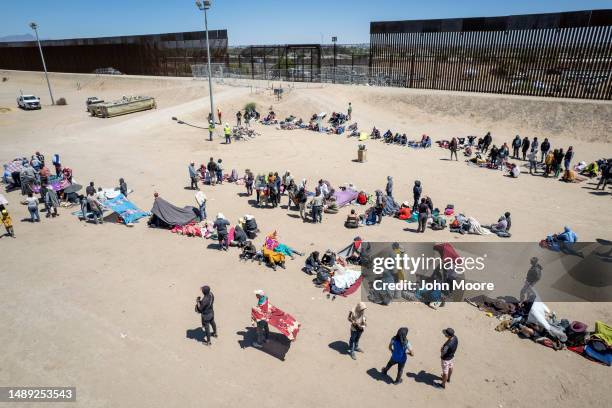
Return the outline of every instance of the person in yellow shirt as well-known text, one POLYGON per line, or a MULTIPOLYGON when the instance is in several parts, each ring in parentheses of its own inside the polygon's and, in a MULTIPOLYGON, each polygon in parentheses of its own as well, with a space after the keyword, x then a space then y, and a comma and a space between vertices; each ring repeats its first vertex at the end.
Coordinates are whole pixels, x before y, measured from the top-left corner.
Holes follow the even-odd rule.
POLYGON ((6 230, 8 235, 14 238, 15 238, 15 235, 13 227, 11 218, 7 210, 2 208, 1 213, 2 222, 6 230))
POLYGON ((231 142, 231 136, 232 132, 231 128, 227 122, 226 121, 224 128, 225 142, 226 144, 230 144, 231 142))

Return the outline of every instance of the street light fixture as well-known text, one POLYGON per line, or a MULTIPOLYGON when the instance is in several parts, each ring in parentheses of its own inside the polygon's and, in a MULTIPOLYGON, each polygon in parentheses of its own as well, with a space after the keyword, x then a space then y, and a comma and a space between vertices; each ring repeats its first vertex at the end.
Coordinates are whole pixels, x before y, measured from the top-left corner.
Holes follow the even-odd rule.
POLYGON ((31 22, 29 25, 31 29, 33 29, 36 35, 36 38, 41 57, 47 83, 49 91, 52 104, 53 105, 55 105, 55 103, 48 75, 45 61, 37 30, 38 26, 35 22, 31 22))
POLYGON ((199 1, 201 0, 196 0, 195 3, 198 9, 204 12, 205 25, 206 39, 207 57, 208 73, 209 91, 210 107, 210 112, 209 119, 214 122, 214 106, 212 89, 211 68, 211 61, 209 41, 209 37, 207 21, 207 10, 209 10, 211 6, 211 1, 209 0, 199 1))

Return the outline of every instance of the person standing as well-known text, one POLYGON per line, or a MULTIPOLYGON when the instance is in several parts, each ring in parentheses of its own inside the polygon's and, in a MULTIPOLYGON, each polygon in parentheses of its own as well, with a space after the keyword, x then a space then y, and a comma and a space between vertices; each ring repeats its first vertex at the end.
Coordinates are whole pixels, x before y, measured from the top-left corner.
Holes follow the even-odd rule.
POLYGON ((458 142, 456 137, 453 137, 450 142, 449 147, 451 154, 450 159, 451 161, 454 154, 456 161, 458 161, 457 154, 458 142))
POLYGON ((560 150, 555 150, 554 165, 553 165, 555 173, 554 177, 559 177, 561 170, 563 161, 565 154, 562 149, 558 149, 560 150))
POLYGON ((119 188, 120 192, 123 196, 127 198, 128 194, 128 189, 127 184, 123 178, 120 178, 119 181, 119 188))
POLYGON ((202 221, 207 219, 206 207, 207 199, 206 195, 201 191, 198 191, 195 195, 195 199, 199 209, 200 215, 200 220, 202 221))
POLYGON ((533 289, 535 285, 541 278, 543 269, 539 262, 538 257, 532 257, 530 261, 530 268, 527 273, 524 285, 520 292, 520 302, 533 301, 536 295, 533 289))
POLYGON ((541 147, 541 155, 540 162, 543 163, 549 151, 551 146, 549 141, 548 138, 545 138, 540 147, 541 147))
POLYGON ((536 138, 535 136, 531 144, 531 151, 537 151, 539 147, 539 144, 537 136, 536 138))
POLYGON ((216 183, 218 184, 222 184, 223 182, 223 170, 222 159, 218 159, 217 163, 216 164, 216 183))
POLYGON ((216 171, 217 167, 215 162, 214 161, 213 157, 210 157, 210 159, 207 165, 207 169, 209 173, 210 177, 210 185, 213 185, 217 183, 215 181, 216 177, 216 171))
POLYGON ((56 176, 58 176, 59 177, 62 172, 62 167, 60 158, 59 154, 54 154, 53 156, 52 163, 55 169, 56 176))
POLYGON ((208 129, 209 133, 209 141, 212 141, 213 139, 213 135, 215 127, 214 123, 211 118, 211 121, 210 119, 208 129))
POLYGON ((221 108, 217 108, 217 114, 219 126, 220 125, 222 124, 222 113, 220 109, 221 108))
POLYGON ((422 198, 420 203, 418 207, 418 227, 417 232, 424 233, 426 229, 427 221, 431 213, 431 211, 427 203, 425 198, 422 198))
POLYGON ((232 134, 231 128, 227 122, 226 122, 224 127, 225 143, 227 144, 231 144, 231 132, 232 134))
POLYGON ((420 199, 422 192, 422 188, 420 180, 416 180, 413 187, 413 195, 414 201, 413 206, 413 210, 417 209, 419 204, 420 199))
POLYGON ((263 345, 267 342, 269 335, 269 327, 268 322, 269 318, 270 306, 268 298, 262 289, 254 291, 257 299, 257 305, 252 308, 251 317, 252 323, 256 328, 257 340, 253 344, 254 347, 259 348, 263 348, 263 345))
POLYGON ((38 206, 39 202, 38 203, 38 198, 34 197, 32 192, 30 192, 27 197, 25 201, 26 201, 27 207, 31 217, 31 221, 32 223, 36 222, 40 222, 40 219, 38 206))
POLYGON ((350 120, 352 119, 352 106, 351 102, 349 102, 347 112, 347 119, 350 120))
POLYGON ((376 215, 376 223, 381 225, 385 204, 386 200, 381 190, 376 190, 376 201, 374 210, 376 215))
POLYGON ((570 168, 571 162, 574 156, 573 146, 570 146, 564 156, 564 166, 565 170, 570 170, 570 168))
POLYGON ((518 159, 519 157, 519 152, 522 144, 521 139, 519 135, 516 135, 513 141, 512 140, 513 154, 513 158, 518 159))
POLYGON ((86 187, 86 195, 92 195, 96 193, 96 191, 95 186, 93 181, 91 181, 89 185, 89 186, 86 187))
POLYGON ((315 191, 315 195, 311 201, 312 209, 312 217, 313 223, 322 223, 322 213, 324 200, 324 196, 321 190, 318 187, 315 191))
POLYGON ((103 207, 101 203, 97 199, 95 194, 91 194, 87 196, 87 202, 93 214, 94 218, 96 224, 103 224, 103 217, 102 219, 103 211, 103 207))
POLYGON ((388 176, 387 178, 387 182, 385 190, 388 197, 393 197, 393 180, 392 176, 388 176))
POLYGON ((396 364, 399 366, 394 384, 400 384, 402 381, 402 376, 405 365, 407 361, 407 355, 414 356, 414 354, 410 344, 407 338, 408 328, 403 327, 398 330, 396 335, 390 340, 389 349, 392 354, 387 364, 381 371, 384 375, 388 375, 388 370, 396 364))
POLYGON ((16 238, 14 231, 14 230, 11 217, 6 208, 2 208, 1 213, 2 224, 3 224, 7 232, 7 234, 13 238, 16 238))
POLYGON ((250 169, 245 170, 245 177, 244 177, 247 194, 248 196, 252 196, 253 192, 254 176, 250 169))
POLYGON ((201 321, 203 330, 205 335, 204 337, 203 344, 209 346, 211 345, 211 336, 217 338, 217 329, 214 317, 214 296, 209 286, 201 286, 202 297, 198 296, 196 300, 195 311, 201 314, 201 321))
MULTIPOLYGON (((300 186, 296 195, 296 198, 298 202, 300 216, 304 223, 305 221, 306 223, 306 212, 307 194, 304 186, 300 186)), ((314 218, 313 221, 314 223, 314 218)))
POLYGON ((348 319, 351 325, 350 330, 350 337, 348 347, 348 351, 352 359, 356 360, 355 352, 364 352, 359 346, 359 341, 364 331, 366 326, 366 322, 365 311, 368 308, 364 302, 360 302, 349 312, 348 319))
POLYGON ((538 153, 537 149, 535 150, 531 150, 527 156, 529 163, 529 173, 532 174, 537 174, 537 170, 538 158, 537 153, 538 153))
POLYGON ((190 187, 193 191, 198 189, 197 180, 197 171, 195 167, 195 163, 191 162, 188 167, 188 170, 191 184, 190 187))
POLYGON ((458 339, 453 328, 447 328, 442 331, 447 340, 443 345, 441 349, 442 382, 438 386, 444 389, 446 387, 446 383, 450 382, 453 371, 454 365, 454 357, 458 347, 458 339))
POLYGON ((487 132, 483 139, 482 149, 481 152, 486 154, 492 142, 492 137, 490 132, 487 132))
POLYGON ((525 162, 526 159, 527 151, 529 150, 530 144, 529 138, 525 136, 523 139, 522 144, 522 157, 525 162))
POLYGON ((45 200, 47 211, 46 217, 48 218, 51 216, 55 217, 59 216, 57 208, 59 207, 59 199, 56 192, 51 185, 47 185, 46 190, 45 196, 45 200), (53 214, 51 214, 51 209, 53 209, 53 214))
POLYGON ((237 125, 239 128, 241 125, 242 118, 242 114, 241 111, 239 111, 236 113, 236 117, 237 125))
POLYGON ((217 237, 219 244, 219 250, 223 250, 227 251, 228 247, 228 243, 227 240, 228 236, 228 232, 227 228, 230 224, 229 222, 222 213, 218 213, 215 221, 212 227, 217 230, 217 237))

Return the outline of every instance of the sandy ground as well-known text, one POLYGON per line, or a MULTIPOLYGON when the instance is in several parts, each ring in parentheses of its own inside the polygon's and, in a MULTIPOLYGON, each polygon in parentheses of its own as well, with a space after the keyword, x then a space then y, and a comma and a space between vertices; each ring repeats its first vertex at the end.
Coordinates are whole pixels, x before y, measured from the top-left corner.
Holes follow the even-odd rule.
MULTIPOLYGON (((435 312, 421 304, 371 305, 368 311, 369 326, 360 343, 365 352, 354 361, 340 351, 349 334, 346 316, 359 297, 329 301, 300 270, 303 259, 288 262, 287 270, 273 271, 257 264, 240 264, 237 250, 221 254, 210 241, 175 236, 166 231, 148 229, 144 221, 131 228, 108 223, 100 226, 80 222, 63 208, 60 217, 31 225, 17 192, 7 193, 18 239, 0 238, 0 297, 2 301, 0 385, 77 386, 78 403, 65 406, 102 407, 236 406, 248 401, 263 406, 427 406, 496 407, 601 405, 608 398, 609 370, 566 351, 556 352, 510 334, 494 332, 496 321, 466 304, 452 304, 435 312), (302 321, 302 331, 281 362, 279 344, 261 352, 249 346, 250 308, 257 288, 265 289, 273 302, 302 321), (407 363, 408 376, 400 387, 388 385, 375 373, 388 359, 387 343, 398 327, 408 325, 415 356, 407 363), (216 318, 220 335, 209 349, 196 340, 200 321, 192 305, 201 285, 210 284, 216 296, 216 318), (444 392, 431 386, 431 380, 440 374, 439 349, 444 340, 439 331, 453 325, 461 341, 453 381, 444 392)), ((418 178, 437 207, 448 203, 487 224, 506 211, 513 212, 512 241, 534 242, 570 223, 582 240, 610 239, 610 194, 595 195, 589 182, 571 185, 528 175, 515 179, 447 160, 448 152, 435 148, 422 152, 368 141, 368 163, 355 164, 357 141, 304 131, 281 131, 257 125, 261 136, 252 141, 227 145, 206 141, 208 132, 173 123, 172 116, 202 125, 209 101, 206 83, 189 79, 165 79, 52 74, 55 96, 67 98, 69 106, 50 106, 42 74, 0 72, 8 81, 0 83, 0 108, 11 108, 0 112, 0 162, 41 150, 49 160, 57 151, 79 182, 111 187, 123 176, 134 191, 130 200, 148 211, 154 190, 179 207, 195 203, 188 186, 187 163, 221 157, 227 169, 291 172, 298 178, 327 179, 336 185, 350 181, 369 191, 384 187, 386 175, 394 175, 397 200, 411 200, 411 185, 418 178), (159 109, 110 119, 91 118, 85 111, 84 101, 89 95, 110 99, 134 93, 156 96, 159 109), (14 107, 19 90, 42 96, 43 110, 25 113, 14 107)), ((612 104, 608 103, 342 86, 293 89, 278 103, 261 82, 254 87, 215 85, 216 102, 228 117, 250 100, 257 102, 262 112, 271 104, 279 115, 311 116, 312 112, 342 110, 352 100, 355 120, 364 128, 401 129, 416 138, 427 132, 434 140, 491 131, 495 142, 509 141, 516 134, 551 138, 552 147, 574 145, 578 161, 612 156, 610 140, 612 104)), ((345 247, 356 233, 342 227, 347 210, 325 217, 322 225, 303 224, 293 211, 254 208, 237 185, 203 188, 209 199, 208 214, 222 212, 232 221, 249 212, 255 215, 263 234, 277 228, 283 241, 305 252, 345 247)), ((359 229, 359 235, 370 241, 496 241, 496 237, 458 236, 445 231, 414 234, 400 221, 386 218, 380 226, 359 229)), ((549 305, 561 316, 593 324, 596 319, 612 323, 611 304, 561 303, 549 305)))

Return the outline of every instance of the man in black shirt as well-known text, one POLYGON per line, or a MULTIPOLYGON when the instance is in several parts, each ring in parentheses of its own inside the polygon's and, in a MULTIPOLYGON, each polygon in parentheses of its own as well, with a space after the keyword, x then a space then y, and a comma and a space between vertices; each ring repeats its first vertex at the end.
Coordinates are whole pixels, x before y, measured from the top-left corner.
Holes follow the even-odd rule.
POLYGON ((422 198, 420 203, 418 207, 418 225, 417 232, 424 233, 426 228, 427 222, 428 219, 431 213, 428 204, 427 206, 426 198, 422 198))
POLYGON ((216 324, 214 320, 214 311, 213 307, 214 303, 214 296, 209 286, 203 286, 201 289, 203 297, 197 296, 195 310, 201 314, 202 325, 205 335, 203 342, 206 345, 211 345, 211 337, 217 337, 217 333, 216 324), (209 331, 212 326, 212 333, 209 331))
POLYGON ((533 289, 534 285, 541 279, 543 267, 539 264, 537 256, 530 259, 531 265, 527 273, 524 285, 520 292, 520 298, 521 302, 528 301, 533 301, 536 295, 533 289))
POLYGON ((454 356, 458 346, 458 339, 455 335, 454 329, 448 328, 442 331, 447 339, 443 345, 441 349, 442 382, 439 386, 442 388, 445 388, 447 382, 450 382, 451 376, 453 371, 454 363, 454 356))

